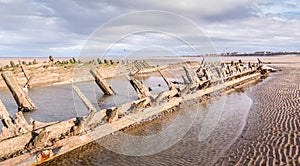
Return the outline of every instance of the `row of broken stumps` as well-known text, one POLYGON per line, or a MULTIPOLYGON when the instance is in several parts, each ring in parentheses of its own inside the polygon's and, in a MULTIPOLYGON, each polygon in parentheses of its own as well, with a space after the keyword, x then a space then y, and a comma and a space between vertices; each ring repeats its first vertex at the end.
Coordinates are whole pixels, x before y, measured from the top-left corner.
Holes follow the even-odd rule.
MULTIPOLYGON (((205 65, 202 60, 200 67, 196 70, 194 74, 190 72, 188 68, 184 66, 184 69, 186 73, 186 77, 182 76, 183 82, 187 85, 194 82, 194 78, 198 85, 201 81, 201 85, 199 87, 204 88, 204 85, 207 87, 220 80, 220 78, 225 78, 229 79, 236 74, 240 74, 246 71, 252 71, 253 68, 259 69, 262 65, 260 60, 256 65, 255 63, 251 64, 250 62, 247 64, 241 62, 241 61, 234 63, 232 61, 230 65, 222 63, 220 69, 215 65, 205 65)), ((21 111, 29 111, 37 109, 37 108, 34 104, 30 98, 22 89, 18 84, 16 80, 11 73, 2 73, 2 76, 13 95, 17 103, 17 104, 21 111)), ((112 95, 115 93, 102 76, 98 70, 91 70, 91 73, 94 77, 96 82, 101 89, 105 95, 112 95)), ((151 95, 150 91, 143 85, 144 84, 133 77, 127 77, 130 83, 133 87, 137 93, 139 98, 143 98, 147 97, 151 95)), ((160 70, 158 71, 164 80, 167 84, 170 90, 177 89, 178 86, 171 82, 167 80, 160 70)), ((8 116, 2 116, 7 114, 2 112, 1 119, 3 123, 3 127, 8 127, 6 124, 10 122, 5 123, 5 118, 8 116)), ((92 105, 88 104, 87 98, 83 101, 88 108, 92 108, 92 105)), ((79 96, 83 99, 82 95, 79 96)), ((13 134, 7 134, 10 135, 15 135, 13 134)), ((17 117, 21 115, 16 115, 17 117)), ((19 130, 22 131, 22 129, 19 130)))
MULTIPOLYGON (((224 81, 232 79, 241 75, 250 74, 258 71, 263 72, 261 63, 253 64, 246 64, 241 62, 228 64, 223 64, 219 67, 215 64, 205 64, 202 62, 196 71, 192 73, 188 66, 183 66, 186 76, 182 76, 184 85, 177 85, 167 80, 167 79, 159 69, 158 71, 168 86, 170 91, 166 92, 162 92, 157 95, 151 95, 150 91, 146 88, 144 84, 132 76, 127 77, 130 83, 137 93, 140 100, 137 102, 133 102, 126 113, 133 113, 145 108, 160 104, 171 98, 176 97, 199 90, 212 86, 217 83, 222 83, 219 81, 224 81), (152 96, 155 96, 148 100, 147 99, 152 96)), ((0 118, 3 124, 2 131, 0 138, 0 141, 21 135, 26 133, 31 132, 31 137, 30 141, 26 143, 23 151, 16 153, 10 153, 16 155, 30 151, 36 151, 50 145, 45 144, 45 139, 48 139, 49 133, 45 130, 45 126, 49 126, 56 123, 44 123, 33 120, 28 124, 21 111, 16 113, 15 118, 11 117, 0 99, 0 118)), ((62 139, 66 136, 77 135, 85 131, 88 123, 93 117, 97 111, 84 95, 83 95, 78 87, 74 86, 74 90, 79 96, 90 112, 87 116, 73 119, 73 125, 72 123, 66 126, 69 129, 61 131, 61 134, 56 134, 57 138, 55 139, 62 139)), ((29 103, 34 106, 28 95, 16 84, 14 84, 14 76, 10 73, 2 73, 2 75, 14 97, 18 105, 24 107, 24 101, 29 103)), ((119 106, 111 108, 105 109, 103 117, 97 125, 100 125, 107 122, 113 122, 125 115, 119 112, 119 106)), ((95 77, 95 81, 101 89, 106 95, 113 95, 114 92, 98 70, 91 70, 91 74, 95 77)), ((6 154, 0 155, 2 160, 9 158, 6 154)))

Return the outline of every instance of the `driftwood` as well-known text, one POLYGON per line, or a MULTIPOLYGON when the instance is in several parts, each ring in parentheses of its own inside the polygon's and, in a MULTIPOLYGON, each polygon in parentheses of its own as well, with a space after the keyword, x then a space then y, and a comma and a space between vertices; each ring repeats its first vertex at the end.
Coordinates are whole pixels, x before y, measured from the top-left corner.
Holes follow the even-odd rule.
POLYGON ((26 112, 36 110, 37 108, 34 104, 30 98, 23 90, 19 85, 17 81, 14 77, 12 73, 10 72, 4 72, 3 71, 2 76, 5 82, 12 94, 18 106, 20 112, 21 111, 26 112))

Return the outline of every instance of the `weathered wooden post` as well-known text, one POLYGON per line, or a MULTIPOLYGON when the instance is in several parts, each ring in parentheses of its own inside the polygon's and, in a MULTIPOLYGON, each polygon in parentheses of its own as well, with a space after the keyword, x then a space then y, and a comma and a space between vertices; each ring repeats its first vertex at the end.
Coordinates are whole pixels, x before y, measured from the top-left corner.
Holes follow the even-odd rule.
POLYGON ((190 83, 199 83, 200 81, 198 77, 195 73, 190 71, 190 70, 187 66, 183 66, 185 72, 188 79, 190 83))
POLYGON ((185 65, 184 67, 183 65, 184 70, 186 74, 186 76, 189 82, 192 83, 194 82, 194 80, 190 72, 185 65))
POLYGON ((176 86, 171 82, 167 80, 160 70, 158 70, 159 73, 167 84, 169 88, 169 90, 177 89, 176 88, 176 86))
POLYGON ((203 58, 199 66, 199 67, 196 71, 196 73, 200 71, 201 71, 201 70, 205 65, 204 60, 206 59, 203 58))
POLYGON ((128 79, 130 83, 133 87, 137 93, 139 98, 142 99, 140 98, 144 98, 150 96, 151 94, 147 88, 140 82, 134 78, 132 77, 127 76, 127 80, 128 79))
POLYGON ((113 109, 106 109, 106 119, 109 123, 113 123, 112 122, 117 120, 118 119, 120 107, 117 107, 113 109))
POLYGON ((109 85, 106 81, 98 71, 99 70, 90 70, 90 73, 94 76, 95 80, 95 81, 100 88, 104 93, 106 95, 113 95, 114 93, 110 86, 109 85))
POLYGON ((21 62, 19 58, 18 62, 19 60, 19 64, 23 73, 24 73, 24 75, 27 80, 27 81, 24 87, 32 88, 31 87, 30 82, 32 78, 31 76, 30 78, 30 76, 26 69, 21 62))
POLYGON ((85 96, 77 86, 73 86, 74 91, 75 91, 85 105, 88 109, 89 111, 93 111, 96 112, 96 109, 85 96))
POLYGON ((30 131, 31 129, 24 117, 22 112, 17 112, 15 115, 15 119, 14 119, 10 116, 1 100, 0 101, 0 119, 2 122, 3 123, 2 132, 0 136, 0 140, 1 140, 19 135, 20 133, 24 133, 30 131))
POLYGON ((263 62, 258 58, 257 57, 258 63, 258 64, 262 64, 263 62))
POLYGON ((7 86, 11 92, 18 106, 19 111, 27 112, 32 111, 37 109, 37 108, 34 104, 30 98, 23 90, 19 85, 16 80, 12 73, 7 71, 2 73, 3 80, 4 80, 7 86))
MULTIPOLYGON (((97 110, 96 109, 90 102, 86 97, 77 86, 73 86, 74 91, 75 91, 82 101, 87 108, 88 108, 89 112, 88 114, 85 118, 84 126, 88 125, 88 124, 94 116, 97 110)), ((101 119, 103 118, 102 116, 101 119)))
POLYGON ((181 75, 183 76, 181 76, 183 80, 185 85, 189 84, 190 83, 185 76, 181 75))
POLYGON ((3 127, 7 128, 11 128, 13 125, 12 119, 6 109, 4 105, 0 99, 0 120, 2 121, 3 125, 2 129, 3 127))

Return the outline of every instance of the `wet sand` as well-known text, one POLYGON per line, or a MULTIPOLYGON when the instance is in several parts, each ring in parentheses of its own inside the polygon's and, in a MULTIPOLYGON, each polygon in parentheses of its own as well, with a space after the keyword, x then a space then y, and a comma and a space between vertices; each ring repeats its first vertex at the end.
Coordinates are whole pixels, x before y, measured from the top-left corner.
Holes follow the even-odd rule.
POLYGON ((300 65, 295 63, 296 64, 282 65, 275 65, 274 67, 281 69, 283 71, 275 74, 262 85, 252 91, 249 95, 253 100, 253 104, 250 110, 246 126, 236 142, 227 150, 217 163, 217 165, 300 165, 300 111, 300 71, 299 73, 300 65))

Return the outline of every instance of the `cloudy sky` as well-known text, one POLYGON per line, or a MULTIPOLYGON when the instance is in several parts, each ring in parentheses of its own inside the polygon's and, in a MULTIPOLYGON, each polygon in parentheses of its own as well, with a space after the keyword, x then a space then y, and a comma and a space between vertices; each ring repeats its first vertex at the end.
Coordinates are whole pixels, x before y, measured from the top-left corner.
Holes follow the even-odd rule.
POLYGON ((210 53, 218 53, 234 51, 248 52, 259 51, 300 51, 300 33, 299 29, 300 21, 300 0, 189 0, 183 1, 171 0, 167 1, 155 0, 103 0, 99 1, 63 0, 58 1, 48 0, 0 0, 0 57, 46 57, 50 55, 59 56, 72 56, 76 57, 81 54, 90 55, 97 55, 107 54, 113 56, 119 56, 129 52, 150 52, 149 47, 153 54, 162 50, 167 54, 173 54, 184 55, 197 53, 201 54, 210 53), (93 53, 87 51, 93 49, 93 53))

